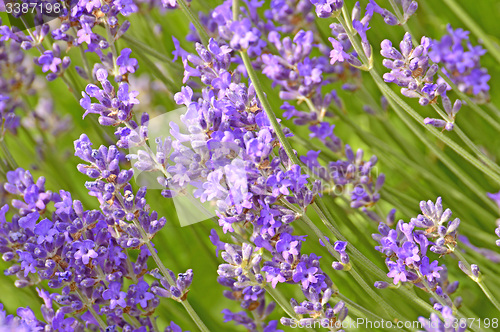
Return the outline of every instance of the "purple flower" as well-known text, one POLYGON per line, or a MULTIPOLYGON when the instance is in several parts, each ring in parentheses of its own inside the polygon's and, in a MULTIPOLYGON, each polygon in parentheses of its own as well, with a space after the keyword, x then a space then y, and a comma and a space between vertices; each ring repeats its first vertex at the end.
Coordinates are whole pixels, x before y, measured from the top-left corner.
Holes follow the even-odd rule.
POLYGON ((347 245, 347 242, 345 241, 336 241, 333 246, 335 250, 339 253, 344 253, 346 249, 347 245))
POLYGON ((87 43, 87 44, 91 44, 92 39, 94 36, 94 34, 91 29, 89 25, 90 24, 83 24, 81 29, 79 31, 78 29, 77 35, 78 39, 77 40, 78 44, 87 43))
POLYGON ((258 301, 259 297, 265 293, 265 290, 263 289, 259 286, 248 286, 243 290, 244 300, 253 302, 258 301))
POLYGON ((134 289, 135 291, 133 294, 134 303, 136 304, 140 304, 142 308, 146 308, 148 304, 148 301, 153 299, 154 297, 153 293, 148 292, 149 287, 148 283, 142 280, 138 282, 134 289))
POLYGON ((272 287, 275 288, 278 283, 286 282, 286 278, 281 274, 281 270, 278 268, 271 266, 264 266, 262 269, 263 272, 266 272, 266 278, 267 282, 271 282, 272 287))
MULTIPOLYGON (((181 328, 176 324, 172 321, 171 320, 169 327, 168 325, 165 329, 165 332, 183 332, 181 328)), ((174 3, 173 7, 174 5, 175 7, 175 0, 166 0, 174 3)), ((184 332, 188 332, 190 331, 186 331, 184 332)))
POLYGON ((36 268, 37 262, 29 252, 19 251, 17 251, 18 255, 19 255, 19 259, 21 262, 21 267, 24 271, 24 277, 27 277, 30 272, 34 274, 36 273, 36 268))
POLYGON ((330 51, 330 64, 334 65, 337 61, 341 62, 344 62, 347 56, 346 52, 343 50, 343 46, 340 42, 335 39, 329 36, 329 40, 332 44, 333 48, 334 49, 330 51))
POLYGON ((393 278, 393 282, 395 285, 399 283, 398 282, 402 281, 403 282, 407 281, 407 275, 406 268, 403 262, 404 261, 399 260, 396 262, 388 260, 387 259, 386 263, 389 269, 389 273, 387 273, 387 277, 393 278))
POLYGON ((98 256, 97 252, 95 251, 94 250, 94 242, 91 240, 85 240, 81 242, 79 241, 74 243, 74 248, 78 250, 74 253, 74 258, 78 260, 78 259, 82 259, 83 264, 88 264, 91 258, 97 258, 98 256))
POLYGON ((306 263, 304 262, 300 262, 297 266, 295 272, 293 276, 293 281, 296 282, 301 282, 302 284, 303 289, 307 289, 308 288, 310 284, 314 284, 318 282, 318 278, 316 276, 317 271, 318 273, 318 268, 314 267, 307 268, 306 263))
MULTIPOLYGON (((433 40, 431 46, 429 54, 432 61, 441 65, 445 74, 455 83, 460 91, 474 95, 474 99, 478 102, 485 102, 489 97, 488 93, 490 88, 488 84, 490 77, 486 68, 481 68, 480 59, 486 52, 481 46, 472 46, 469 40, 469 31, 465 31, 460 28, 455 30, 448 24, 447 28, 448 34, 444 35, 441 40, 433 40)), ((443 83, 442 78, 437 82, 443 83)))
POLYGON ((41 244, 44 242, 52 243, 54 239, 54 236, 58 234, 58 231, 53 228, 52 229, 53 223, 53 222, 48 219, 44 219, 41 221, 35 226, 34 231, 35 234, 38 235, 37 240, 37 244, 41 244))
POLYGON ((37 58, 38 64, 42 66, 42 72, 46 72, 50 70, 51 72, 56 73, 58 72, 58 65, 62 63, 61 59, 57 57, 55 57, 52 51, 46 50, 38 59, 37 58))
POLYGON ((283 255, 283 257, 287 262, 289 257, 293 258, 299 255, 300 245, 300 241, 305 241, 303 236, 299 236, 295 237, 287 233, 283 233, 285 234, 281 234, 280 239, 276 244, 276 250, 283 255))
POLYGON ((216 246, 216 257, 218 257, 220 251, 224 250, 225 246, 225 243, 221 241, 215 229, 212 229, 209 237, 212 244, 216 246))
POLYGON ((425 276, 429 282, 431 282, 436 279, 440 277, 439 271, 443 269, 443 267, 439 266, 438 267, 438 262, 439 261, 435 260, 431 263, 429 263, 429 259, 426 255, 422 260, 419 269, 423 276, 425 276))
POLYGON ((233 36, 230 42, 231 47, 236 50, 247 50, 250 46, 254 46, 258 42, 260 38, 260 32, 256 27, 252 27, 252 23, 249 18, 244 18, 239 21, 234 21, 231 25, 231 31, 233 32, 233 36))
POLYGON ((353 27, 358 33, 363 43, 368 43, 366 32, 371 28, 368 26, 369 22, 363 23, 357 20, 353 20, 353 27))
POLYGON ((119 281, 115 281, 110 283, 108 289, 105 290, 102 295, 104 300, 109 300, 110 302, 110 309, 114 309, 117 306, 124 308, 127 306, 125 299, 126 297, 126 293, 122 291, 121 290, 122 285, 119 281))
POLYGON ((403 260, 406 265, 415 264, 413 263, 418 262, 420 261, 419 250, 418 246, 411 242, 404 242, 401 248, 400 247, 397 253, 399 258, 399 259, 403 260))
POLYGON ((117 6, 119 10, 122 15, 127 16, 133 13, 134 13, 138 12, 139 8, 133 0, 115 0, 113 3, 117 6))
POLYGON ((120 75, 124 75, 127 73, 135 73, 136 70, 138 65, 138 61, 134 58, 130 58, 131 50, 130 48, 124 48, 121 52, 119 56, 117 57, 116 62, 119 67, 119 71, 120 75))
POLYGON ((319 124, 308 127, 311 131, 310 135, 309 133, 310 138, 312 138, 316 137, 323 141, 332 136, 333 136, 333 130, 335 127, 335 125, 331 125, 327 122, 320 122, 319 124))

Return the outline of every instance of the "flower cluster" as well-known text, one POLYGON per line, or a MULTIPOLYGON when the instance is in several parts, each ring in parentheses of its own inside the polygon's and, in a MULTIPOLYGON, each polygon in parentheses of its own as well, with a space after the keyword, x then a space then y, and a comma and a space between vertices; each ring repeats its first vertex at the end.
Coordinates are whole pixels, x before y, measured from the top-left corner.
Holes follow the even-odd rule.
POLYGON ((441 65, 444 73, 456 84, 459 90, 473 96, 476 102, 485 102, 489 100, 489 91, 490 87, 488 83, 491 77, 488 73, 487 69, 481 67, 480 58, 487 52, 480 46, 473 46, 469 40, 469 31, 465 31, 461 28, 454 30, 448 23, 447 28, 448 34, 444 35, 441 40, 433 40, 429 51, 429 56, 432 61, 441 65), (467 49, 463 46, 466 42, 467 49))
POLYGON ((386 39, 381 44, 381 53, 386 59, 383 60, 383 65, 392 71, 383 75, 384 82, 394 83, 402 87, 401 92, 404 95, 411 98, 419 98, 419 103, 424 106, 436 102, 439 95, 443 95, 446 91, 446 84, 437 85, 433 83, 435 75, 439 69, 438 65, 429 63, 429 58, 428 53, 431 41, 426 37, 422 37, 421 44, 414 48, 411 35, 407 32, 400 44, 400 51, 393 47, 391 41, 386 39))
MULTIPOLYGON (((118 0, 106 5, 97 1, 75 3, 69 8, 65 8, 59 12, 58 24, 50 25, 39 20, 37 15, 35 23, 37 29, 30 35, 17 32, 15 27, 11 28, 2 25, 1 33, 4 39, 11 39, 17 43, 24 49, 37 48, 42 55, 35 58, 35 64, 41 67, 43 72, 47 72, 47 80, 53 80, 63 75, 71 64, 70 57, 61 55, 61 45, 69 46, 76 46, 98 55, 103 65, 120 80, 122 79, 123 71, 115 71, 114 61, 112 51, 115 40, 122 36, 130 26, 130 22, 125 20, 120 26, 119 21, 119 15, 127 16, 139 10, 134 1, 126 0, 118 0), (98 27, 105 27, 108 32, 107 38, 101 35, 98 27), (43 41, 51 39, 51 48, 45 50, 43 41)), ((90 68, 74 67, 84 79, 94 79, 90 75, 90 68)), ((40 9, 35 7, 38 12, 40 9)))
POLYGON ((242 246, 221 243, 215 230, 211 230, 211 241, 219 248, 224 248, 220 255, 226 263, 218 266, 218 271, 219 276, 217 280, 220 284, 231 289, 224 291, 224 296, 232 300, 239 302, 241 307, 251 312, 253 317, 249 317, 246 311, 234 313, 227 309, 222 310, 225 322, 233 321, 238 325, 243 325, 250 331, 257 331, 263 329, 266 331, 277 331, 277 321, 269 321, 269 323, 265 323, 266 319, 276 307, 274 302, 267 304, 265 298, 265 282, 261 270, 262 255, 255 251, 254 247, 248 243, 243 243, 242 246))
MULTIPOLYGON (((139 328, 129 324, 129 316, 141 326, 152 328, 151 316, 159 304, 159 296, 152 290, 158 283, 149 284, 143 277, 148 272, 147 261, 151 253, 145 245, 139 229, 145 229, 151 235, 165 223, 164 217, 158 223, 155 211, 150 214, 145 211, 143 194, 138 193, 135 198, 130 199, 130 194, 119 199, 116 192, 111 199, 105 196, 108 192, 95 190, 99 185, 88 185, 103 204, 102 211, 84 209, 80 201, 72 199, 70 193, 62 190, 57 194, 44 189, 44 177, 35 181, 28 170, 18 169, 9 173, 5 189, 10 193, 23 199, 13 199, 11 205, 17 211, 8 222, 5 218, 10 206, 6 205, 0 209, 2 259, 13 264, 4 273, 16 276, 15 286, 24 287, 38 284, 44 279, 52 290, 50 294, 42 289, 38 292, 45 302, 43 309, 45 323, 36 320, 30 308, 22 312, 21 318, 32 317, 32 326, 67 331, 79 330, 81 323, 75 317, 95 326, 106 327, 139 328), (124 219, 138 218, 139 228, 129 225, 124 219), (139 249, 135 259, 130 258, 127 249, 139 249), (56 302, 59 309, 52 309, 52 301, 56 302), (115 207, 106 201, 115 201, 115 207), (125 283, 126 279, 134 281, 125 283), (102 320, 103 313, 107 318, 102 320)), ((101 175, 108 172, 108 179, 119 179, 120 175, 116 176, 103 166, 107 161, 102 156, 103 151, 89 149, 77 152, 80 156, 90 155, 95 169, 101 168, 101 175)), ((183 292, 189 286, 192 273, 190 277, 183 277, 183 292)), ((171 293, 169 297, 177 298, 182 296, 169 287, 171 293)), ((22 321, 12 320, 18 323, 22 326, 22 321)))
POLYGON ((431 64, 430 61, 429 51, 431 44, 431 40, 426 37, 422 37, 421 44, 414 48, 411 35, 407 32, 400 44, 400 52, 395 48, 389 40, 384 40, 381 45, 382 48, 381 53, 386 59, 383 60, 383 65, 392 71, 383 75, 384 82, 394 83, 402 87, 401 92, 404 96, 411 98, 418 98, 420 105, 424 106, 437 103, 438 97, 441 96, 443 106, 446 112, 446 116, 443 120, 439 119, 426 118, 424 123, 430 125, 450 131, 454 128, 455 117, 461 106, 461 101, 456 100, 452 107, 452 101, 446 96, 446 92, 449 87, 445 82, 438 83, 434 83, 434 77, 440 68, 437 63, 431 64))
POLYGON ((429 246, 431 252, 441 255, 452 253, 456 245, 457 231, 460 222, 458 218, 450 220, 452 213, 450 209, 443 210, 442 201, 440 196, 435 203, 422 201, 420 205, 422 213, 406 223, 400 219, 396 229, 391 229, 382 222, 379 226, 379 234, 373 234, 373 238, 381 244, 375 248, 386 255, 386 264, 389 269, 388 276, 393 279, 394 284, 401 282, 411 282, 421 288, 432 288, 437 282, 443 267, 439 266, 437 260, 431 261, 427 251, 429 246))
POLYGON ((132 115, 132 107, 139 102, 136 97, 139 93, 135 91, 129 91, 129 84, 125 82, 121 82, 117 91, 108 79, 108 72, 101 68, 96 71, 96 79, 100 82, 102 89, 93 84, 88 84, 85 90, 82 94, 83 98, 80 100, 80 104, 85 110, 83 117, 92 113, 100 115, 99 120, 99 124, 107 126, 116 126, 131 119, 132 115), (98 103, 92 103, 91 97, 97 99, 98 103))
MULTIPOLYGON (((278 149, 278 156, 273 156, 273 148, 279 144, 273 129, 255 94, 253 87, 240 82, 238 76, 229 72, 229 55, 232 50, 227 46, 220 44, 211 39, 207 48, 199 44, 196 48, 198 56, 181 53, 186 70, 192 78, 199 77, 206 86, 197 100, 193 100, 195 93, 191 87, 185 87, 174 96, 178 104, 184 104, 188 110, 180 118, 181 124, 170 123, 172 137, 168 151, 161 156, 149 150, 138 153, 136 166, 144 171, 155 171, 159 168, 164 168, 169 177, 160 177, 159 183, 165 186, 164 193, 167 197, 183 195, 191 184, 195 187, 193 195, 201 201, 215 203, 219 223, 224 233, 229 232, 249 236, 251 241, 233 245, 221 242, 216 232, 212 231, 211 239, 226 263, 219 265, 219 282, 230 289, 224 295, 239 302, 242 307, 264 319, 272 308, 264 304, 265 287, 268 282, 274 287, 279 283, 291 283, 300 285, 308 301, 319 304, 325 293, 331 293, 332 280, 319 268, 319 257, 314 254, 306 255, 301 253, 301 246, 306 237, 293 235, 291 224, 297 217, 296 209, 303 210, 311 203, 315 193, 308 188, 308 176, 301 173, 301 167, 292 164, 282 148, 278 149), (156 168, 142 166, 148 158, 153 161, 161 161, 156 168), (258 252, 263 249, 270 253, 272 258, 265 259, 258 252), (195 64, 196 68, 185 65, 188 61, 195 64)), ((234 314, 224 310, 226 321, 232 320, 254 330, 259 323, 247 316, 246 312, 234 314)), ((333 312, 326 300, 320 307, 315 306, 317 314, 332 318, 333 312)))

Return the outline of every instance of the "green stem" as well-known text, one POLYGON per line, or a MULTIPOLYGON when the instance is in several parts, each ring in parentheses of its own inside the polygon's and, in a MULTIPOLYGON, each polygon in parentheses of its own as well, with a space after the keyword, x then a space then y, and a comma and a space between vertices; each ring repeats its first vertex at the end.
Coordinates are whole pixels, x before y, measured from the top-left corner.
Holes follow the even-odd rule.
POLYGON ((349 16, 346 9, 345 10, 345 6, 343 6, 342 11, 345 17, 345 18, 342 16, 338 16, 338 20, 341 24, 346 32, 351 43, 359 57, 364 66, 363 67, 365 68, 359 68, 366 71, 370 70, 370 62, 359 43, 359 42, 354 36, 351 28, 351 24, 346 23, 350 21, 349 16))
POLYGON ((233 21, 237 21, 239 17, 239 0, 233 0, 232 3, 232 13, 233 21))
POLYGON ((496 117, 500 118, 500 110, 492 103, 490 102, 485 105, 496 115, 496 117))
POLYGON ((340 293, 338 293, 338 297, 344 302, 345 302, 349 309, 350 310, 357 311, 359 316, 360 315, 367 317, 365 318, 370 318, 374 321, 381 321, 384 319, 367 309, 351 300, 344 295, 340 293))
MULTIPOLYGON (((167 269, 164 265, 151 243, 149 237, 145 233, 143 229, 140 225, 139 222, 134 220, 134 223, 139 230, 141 234, 142 238, 151 254, 152 257, 158 267, 163 275, 170 285, 175 285, 175 280, 172 279, 167 269)), ((196 324, 200 330, 206 332, 210 331, 205 325, 196 312, 192 307, 186 297, 186 299, 180 301, 181 303, 192 319, 196 324)))
POLYGON ((263 91, 261 84, 253 67, 250 59, 246 51, 241 51, 240 54, 242 58, 250 79, 255 89, 258 98, 265 112, 268 117, 281 145, 284 149, 287 155, 294 164, 300 165, 300 162, 298 158, 295 154, 291 146, 282 130, 280 125, 270 105, 268 100, 263 91))
POLYGON ((490 301, 495 307, 499 312, 500 310, 500 303, 496 298, 491 292, 488 288, 484 282, 484 281, 481 280, 477 282, 477 283, 482 290, 483 292, 490 301))
POLYGON ((139 51, 145 51, 159 60, 163 61, 168 64, 172 63, 172 58, 169 57, 144 43, 127 34, 125 34, 119 39, 122 39, 128 43, 134 45, 137 49, 139 51))
POLYGON ((4 138, 5 137, 1 137, 0 140, 0 148, 6 157, 6 159, 8 163, 12 170, 14 170, 18 167, 16 162, 5 143, 4 138))
MULTIPOLYGON (((77 47, 79 49, 83 64, 85 72, 86 72, 88 77, 89 81, 93 81, 92 73, 92 69, 91 69, 87 58, 83 48, 83 44, 79 44, 77 47)), ((74 37, 77 37, 77 32, 75 28, 76 27, 72 27, 72 32, 73 30, 74 37)))
POLYGON ((209 37, 204 27, 196 16, 191 9, 189 4, 184 0, 177 0, 177 2, 184 13, 191 22, 192 22, 196 29, 199 35, 201 41, 204 45, 208 45, 209 37))
POLYGON ((100 328, 104 331, 106 330, 107 326, 105 322, 102 319, 97 313, 90 302, 85 295, 84 296, 78 288, 77 287, 76 292, 80 299, 84 304, 97 322, 100 328))
MULTIPOLYGON (((450 187, 450 184, 445 182, 441 177, 429 171, 427 162, 422 154, 418 155, 418 150, 412 150, 412 153, 407 157, 401 153, 399 153, 392 147, 382 140, 370 133, 365 131, 357 124, 348 117, 341 111, 337 111, 336 113, 341 119, 345 123, 352 127, 361 139, 367 144, 381 152, 379 155, 381 159, 387 159, 389 155, 393 155, 398 164, 394 166, 394 170, 398 172, 404 171, 399 164, 400 163, 413 168, 429 181, 439 187, 445 188, 450 187), (421 162, 421 166, 417 165, 421 162)), ((486 196, 481 188, 474 188, 470 187, 474 192, 478 194, 478 198, 482 200, 485 205, 479 205, 463 194, 459 187, 454 184, 455 189, 451 191, 451 195, 458 199, 465 204, 471 206, 474 210, 482 212, 485 221, 494 218, 490 211, 486 210, 485 206, 489 207, 493 210, 497 209, 496 204, 486 196)), ((404 141, 398 132, 394 132, 398 139, 396 140, 401 146, 402 151, 408 150, 410 144, 404 141)), ((393 127, 389 125, 386 126, 386 121, 381 118, 381 122, 387 130, 393 130, 393 127)), ((411 185, 417 186, 423 190, 425 190, 419 181, 411 185)))
POLYGON ((153 75, 161 81, 165 86, 168 91, 168 94, 171 99, 174 92, 179 90, 179 87, 168 77, 146 56, 148 55, 144 55, 139 52, 138 51, 138 56, 141 60, 143 62, 151 69, 153 75))
MULTIPOLYGON (((397 103, 411 116, 419 123, 423 125, 425 129, 429 131, 452 149, 470 163, 495 181, 500 184, 500 176, 494 173, 478 160, 452 140, 439 131, 434 127, 423 124, 423 118, 412 108, 396 94, 381 80, 379 75, 373 67, 368 70, 381 90, 383 94, 390 97, 397 103)), ((357 43, 357 41, 351 33, 349 24, 348 26, 344 17, 339 16, 338 19, 346 32, 353 46, 358 54, 364 54, 357 43)), ((344 7, 342 11, 345 17, 349 17, 344 7)))
MULTIPOLYGON (((482 162, 486 164, 494 171, 500 174, 500 167, 488 158, 472 141, 461 129, 456 123, 454 130, 462 141, 476 154, 478 158, 480 158, 482 162)), ((436 111, 445 121, 449 121, 447 114, 438 106, 436 104, 432 104, 432 106, 436 111)))
POLYGON ((264 287, 266 291, 286 313, 290 318, 294 318, 297 319, 296 315, 292 308, 290 304, 284 297, 281 293, 277 292, 276 289, 275 289, 268 285, 264 287))
MULTIPOLYGON (((500 311, 500 303, 496 298, 491 292, 482 279, 482 276, 480 272, 479 277, 468 276, 477 283, 485 295, 498 311, 500 311)), ((461 253, 459 248, 453 248, 453 252, 457 257, 457 258, 465 264, 469 270, 471 266, 466 259, 462 253, 461 253)))
MULTIPOLYGON (((105 22, 105 27, 107 34, 109 45, 112 53, 113 59, 113 76, 118 76, 119 74, 119 68, 116 62, 118 56, 115 43, 115 39, 111 31, 111 27, 108 22, 105 22)), ((102 4, 103 0, 101 0, 102 4)))
POLYGON ((370 73, 379 88, 386 98, 394 101, 407 113, 428 131, 429 131, 463 158, 493 180, 500 184, 500 176, 493 172, 480 161, 475 158, 461 147, 434 127, 423 124, 423 118, 383 82, 376 70, 371 68, 370 73))

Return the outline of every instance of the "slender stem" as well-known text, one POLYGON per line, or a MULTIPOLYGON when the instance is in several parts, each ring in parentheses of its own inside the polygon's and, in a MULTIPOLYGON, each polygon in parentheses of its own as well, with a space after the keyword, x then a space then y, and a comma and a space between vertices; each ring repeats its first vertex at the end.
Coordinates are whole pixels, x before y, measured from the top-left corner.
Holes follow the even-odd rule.
POLYGON ((200 39, 204 45, 208 45, 209 37, 204 27, 196 16, 191 9, 189 4, 184 0, 177 0, 177 2, 188 19, 192 22, 196 29, 199 35, 200 39))
POLYGON ((340 16, 337 18, 343 27, 350 41, 356 52, 361 59, 362 62, 364 66, 364 68, 359 68, 366 71, 370 69, 370 65, 369 60, 366 56, 362 48, 359 43, 359 42, 354 36, 351 29, 351 24, 347 23, 348 19, 348 15, 344 5, 342 9, 342 10, 346 17, 340 16))
POLYGON ((168 77, 149 59, 147 55, 142 55, 139 51, 138 53, 138 57, 140 57, 141 61, 145 63, 152 71, 152 74, 160 80, 165 86, 168 91, 169 97, 171 98, 174 92, 179 90, 179 87, 168 77))
POLYGON ((455 130, 457 134, 472 151, 486 164, 494 171, 500 174, 500 167, 481 151, 464 132, 457 126, 456 125, 454 130, 455 130))
MULTIPOLYGON (((417 156, 418 150, 413 150, 411 154, 407 157, 403 154, 398 152, 392 147, 372 134, 362 129, 341 111, 337 111, 336 113, 341 119, 345 123, 352 127, 360 138, 367 144, 381 152, 377 155, 382 159, 388 159, 388 154, 393 155, 396 161, 414 168, 417 172, 434 184, 443 188, 450 187, 450 184, 445 182, 440 176, 429 171, 428 166, 423 155, 417 156), (416 163, 422 163, 421 167, 416 163)), ((478 193, 478 198, 482 200, 485 205, 480 205, 474 202, 461 191, 459 186, 455 186, 455 190, 452 190, 452 194, 462 202, 477 211, 481 211, 484 217, 484 221, 494 218, 493 214, 484 208, 487 206, 495 210, 497 209, 496 204, 485 195, 484 190, 474 191, 478 193)), ((409 143, 405 142, 398 132, 394 132, 398 139, 396 141, 401 144, 401 150, 408 149, 409 143)), ((388 165, 393 165, 394 170, 398 172, 405 172, 398 162, 398 164, 387 162, 388 165)), ((425 189, 419 181, 413 184, 424 190, 425 189)), ((386 129, 393 130, 393 126, 386 126, 386 129)), ((386 121, 381 119, 382 125, 386 125, 386 121)), ((391 190, 389 187, 381 190, 391 190)))
POLYGON ((268 117, 281 145, 284 149, 287 155, 291 160, 295 164, 301 165, 298 158, 295 154, 291 146, 282 130, 280 125, 270 105, 268 100, 263 91, 261 84, 253 67, 250 59, 246 51, 242 51, 240 54, 243 60, 244 64, 249 76, 252 83, 254 87, 258 98, 265 112, 268 117))
POLYGON ((493 43, 488 36, 476 22, 468 15, 466 11, 462 9, 458 3, 453 0, 442 0, 457 16, 477 37, 482 40, 484 45, 495 59, 500 63, 500 51, 493 43))
MULTIPOLYGON (((500 184, 500 176, 494 173, 455 142, 432 126, 426 125, 423 122, 423 118, 412 108, 396 94, 381 80, 379 75, 375 69, 372 66, 369 71, 383 94, 390 97, 397 103, 411 116, 419 123, 423 125, 425 129, 429 131, 452 149, 470 163, 495 181, 500 184)), ((348 26, 343 18, 339 16, 338 20, 342 25, 355 49, 358 54, 363 54, 350 30, 350 26, 348 26)), ((346 17, 347 11, 343 7, 343 12, 346 17)))
MULTIPOLYGON (((471 189, 477 196, 485 199, 484 188, 482 188, 474 181, 473 181, 469 175, 458 167, 444 152, 439 149, 426 137, 419 131, 415 123, 405 117, 403 111, 400 107, 389 95, 387 91, 393 91, 386 87, 384 88, 383 84, 378 76, 372 74, 382 93, 387 99, 389 103, 398 116, 423 143, 459 178, 461 179, 463 183, 471 189)), ((491 200, 485 203, 491 206, 492 201, 491 200)))
POLYGON ((407 113, 425 128, 442 141, 467 161, 496 182, 500 184, 500 176, 493 172, 480 161, 475 158, 456 143, 439 131, 435 127, 423 124, 423 120, 421 116, 386 85, 381 79, 376 70, 372 68, 370 72, 382 93, 389 99, 391 99, 395 102, 407 113))
POLYGON ((105 322, 102 319, 97 313, 93 307, 91 302, 89 301, 85 295, 83 295, 79 289, 76 289, 76 292, 80 299, 85 305, 91 314, 97 322, 100 328, 104 331, 106 330, 107 326, 105 322))
POLYGON ((277 292, 276 289, 275 289, 268 285, 264 287, 266 291, 282 308, 287 314, 288 316, 292 318, 296 318, 296 315, 292 308, 290 304, 284 297, 281 293, 277 292))
POLYGON ((129 43, 135 46, 138 50, 147 52, 148 53, 153 56, 159 60, 163 61, 168 64, 172 63, 172 58, 169 57, 163 53, 159 52, 155 49, 140 41, 133 37, 128 35, 129 34, 125 34, 119 39, 122 39, 128 43, 129 43))
POLYGON ((483 280, 481 280, 477 282, 477 283, 482 290, 483 292, 490 301, 495 307, 499 312, 500 310, 500 303, 496 298, 491 292, 486 285, 483 280))
POLYGON ((0 140, 0 148, 3 152, 6 157, 6 159, 8 163, 12 170, 14 170, 17 168, 17 164, 15 160, 9 150, 5 143, 4 138, 5 137, 1 137, 0 140))
POLYGON ((487 103, 486 105, 496 116, 496 117, 500 118, 500 110, 491 102, 487 103))
MULTIPOLYGON (((484 154, 461 129, 456 123, 454 130, 462 141, 481 159, 481 161, 488 165, 492 170, 500 174, 500 167, 484 154)), ((449 121, 449 119, 445 112, 441 108, 435 104, 432 104, 432 106, 436 111, 445 121, 449 121)))
POLYGON ((118 56, 115 44, 115 40, 113 35, 111 31, 111 27, 107 21, 105 24, 108 40, 111 50, 113 58, 113 73, 114 77, 119 75, 119 70, 118 66, 116 62, 118 56))
POLYGON ((346 303, 346 304, 349 308, 349 310, 358 311, 359 314, 363 315, 367 318, 371 318, 375 321, 381 321, 384 319, 367 309, 351 300, 344 295, 340 293, 339 292, 338 296, 342 301, 346 303))
MULTIPOLYGON (((84 69, 86 72, 90 81, 93 81, 92 73, 92 69, 90 67, 87 57, 83 48, 83 44, 78 44, 78 49, 79 49, 82 60, 83 61, 84 69)), ((73 31, 75 37, 77 36, 77 32, 75 28, 76 27, 72 27, 72 31, 73 31)))
MULTIPOLYGON (((477 283, 483 292, 490 301, 495 307, 499 312, 500 310, 500 303, 496 298, 491 292, 482 279, 482 275, 480 273, 479 277, 474 277, 468 276, 477 283)), ((459 248, 453 248, 453 252, 457 257, 457 258, 461 261, 470 269, 471 266, 461 252, 459 248)))
MULTIPOLYGON (((134 220, 134 223, 139 230, 141 234, 142 238, 151 254, 152 257, 158 267, 163 275, 170 285, 175 285, 175 281, 171 277, 168 270, 164 265, 151 243, 149 238, 143 229, 138 222, 134 220)), ((187 299, 180 301, 192 319, 196 324, 201 331, 210 331, 205 325, 196 312, 189 303, 187 299)))
POLYGON ((409 32, 412 37, 412 39, 415 44, 418 42, 415 37, 413 33, 411 31, 404 17, 399 8, 399 7, 395 1, 396 0, 389 0, 390 3, 394 10, 394 12, 398 19, 400 25, 402 25, 405 30, 405 31, 409 32))
POLYGON ((77 90, 76 92, 76 88, 64 75, 64 74, 60 76, 63 81, 66 85, 77 101, 80 100, 80 95, 79 97, 77 90))
POLYGON ((237 21, 239 17, 239 0, 233 0, 232 3, 232 7, 233 21, 237 21))

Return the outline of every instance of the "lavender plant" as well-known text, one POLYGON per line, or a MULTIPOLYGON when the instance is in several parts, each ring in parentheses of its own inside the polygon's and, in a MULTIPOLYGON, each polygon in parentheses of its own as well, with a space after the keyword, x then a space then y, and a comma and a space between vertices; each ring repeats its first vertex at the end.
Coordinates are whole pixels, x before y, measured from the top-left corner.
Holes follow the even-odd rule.
POLYGON ((446 21, 433 15, 443 4, 402 0, 348 2, 333 0, 275 0, 268 2, 228 0, 217 4, 206 1, 113 1, 5 3, 0 28, 0 243, 4 273, 0 287, 0 329, 22 331, 290 331, 296 329, 342 331, 354 328, 365 330, 485 331, 498 329, 499 263, 498 193, 500 182, 497 141, 500 119, 494 87, 497 74, 491 58, 500 61, 494 42, 476 22, 453 0, 443 0, 457 16, 446 21), (404 35, 398 49, 390 42, 404 35))

